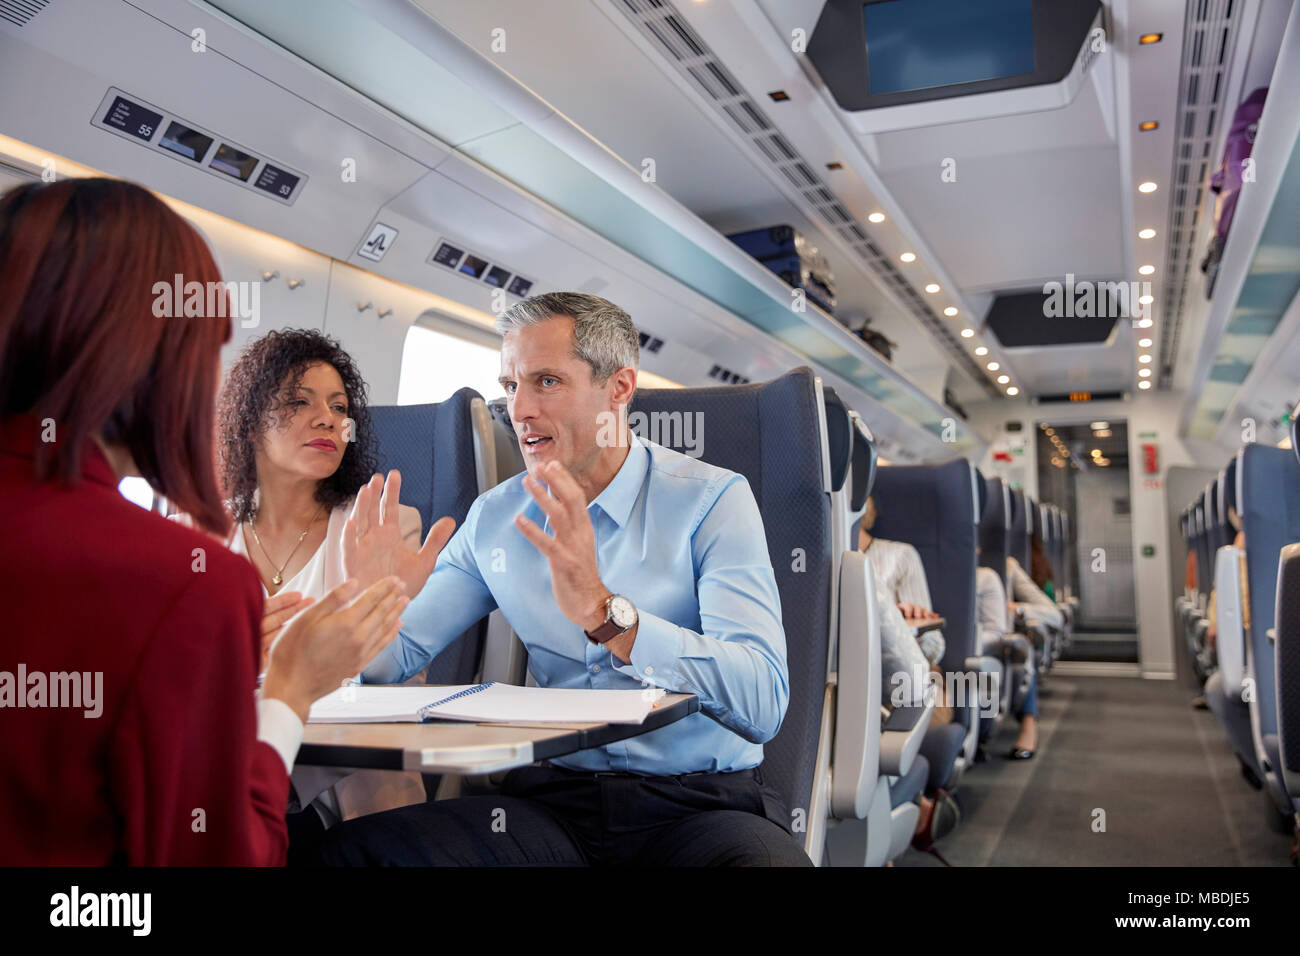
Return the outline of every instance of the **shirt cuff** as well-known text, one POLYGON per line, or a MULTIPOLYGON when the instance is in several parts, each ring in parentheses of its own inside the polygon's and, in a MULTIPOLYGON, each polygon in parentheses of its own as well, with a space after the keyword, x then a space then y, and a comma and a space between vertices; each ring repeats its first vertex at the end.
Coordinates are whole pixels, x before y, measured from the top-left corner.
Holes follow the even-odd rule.
POLYGON ((630 663, 618 665, 616 669, 625 675, 633 677, 652 687, 675 691, 679 688, 682 680, 678 664, 684 652, 684 641, 680 627, 655 615, 638 612, 637 634, 633 644, 630 663))
POLYGON ((292 708, 282 701, 274 698, 258 698, 257 703, 257 739, 267 743, 274 748, 283 760, 287 772, 291 773, 302 740, 304 729, 302 722, 292 708))

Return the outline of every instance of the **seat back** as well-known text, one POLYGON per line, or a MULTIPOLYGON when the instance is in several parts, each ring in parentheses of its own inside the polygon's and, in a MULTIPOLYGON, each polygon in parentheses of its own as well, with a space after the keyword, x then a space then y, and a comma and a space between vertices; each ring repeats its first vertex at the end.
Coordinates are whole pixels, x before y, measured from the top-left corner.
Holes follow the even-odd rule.
POLYGON ((1027 506, 1027 497, 1021 489, 1013 488, 1010 491, 1010 516, 1007 551, 1009 556, 1014 557, 1027 571, 1029 566, 1029 552, 1027 506))
POLYGON ((1284 797, 1279 768, 1268 756, 1268 740, 1278 733, 1274 649, 1268 633, 1274 627, 1279 559, 1283 547, 1300 539, 1300 464, 1291 450, 1252 444, 1246 446, 1238 453, 1238 496, 1244 529, 1248 587, 1248 673, 1254 680, 1255 694, 1251 704, 1252 729, 1260 762, 1275 789, 1275 796, 1284 797))
MULTIPOLYGON (((492 434, 491 417, 482 398, 473 389, 463 388, 441 403, 418 405, 373 407, 370 412, 378 446, 378 462, 381 470, 398 469, 402 476, 402 502, 418 509, 425 535, 436 520, 449 515, 462 524, 474 499, 497 482, 496 450, 492 434)), ((425 672, 428 684, 472 684, 480 668, 487 619, 475 625, 431 662, 425 672)))
POLYGON ((1294 799, 1300 792, 1300 542, 1286 545, 1281 553, 1277 580, 1275 661, 1280 755, 1285 786, 1294 799))
POLYGON ((1227 696, 1240 698, 1246 672, 1247 652, 1243 613, 1243 592, 1241 584, 1242 554, 1236 547, 1225 546, 1216 553, 1215 578, 1217 630, 1216 648, 1223 689, 1227 696))
POLYGON ((637 393, 629 412, 698 414, 707 427, 696 449, 706 462, 745 475, 758 503, 781 601, 789 674, 789 705, 779 733, 764 746, 763 777, 793 812, 804 810, 809 824, 804 846, 816 862, 821 856, 815 825, 824 818, 827 785, 818 779, 829 765, 830 728, 823 734, 828 688, 828 658, 831 617, 832 542, 829 450, 820 382, 809 368, 799 368, 765 384, 682 389, 644 389, 637 393))
POLYGON ((935 610, 947 620, 943 630, 946 646, 941 665, 945 671, 964 671, 966 658, 975 654, 977 643, 975 595, 977 496, 974 485, 975 470, 965 458, 938 465, 889 466, 878 469, 873 495, 878 515, 872 534, 883 539, 904 541, 914 546, 921 557, 935 610))
POLYGON ((998 575, 1005 591, 1011 501, 1009 488, 999 476, 981 478, 985 491, 979 526, 979 565, 993 569, 998 575))

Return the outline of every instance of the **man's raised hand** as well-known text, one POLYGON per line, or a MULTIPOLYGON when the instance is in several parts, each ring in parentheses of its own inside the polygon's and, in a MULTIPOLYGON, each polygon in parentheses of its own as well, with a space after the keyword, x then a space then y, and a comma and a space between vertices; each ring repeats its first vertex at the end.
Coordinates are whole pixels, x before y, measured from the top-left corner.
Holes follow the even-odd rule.
POLYGON ((405 593, 412 598, 420 591, 435 568, 438 556, 455 529, 455 520, 447 516, 434 523, 418 552, 404 542, 399 525, 400 472, 392 470, 386 478, 377 473, 358 493, 343 534, 343 551, 345 575, 356 579, 364 587, 389 575, 397 576, 405 587, 405 593))

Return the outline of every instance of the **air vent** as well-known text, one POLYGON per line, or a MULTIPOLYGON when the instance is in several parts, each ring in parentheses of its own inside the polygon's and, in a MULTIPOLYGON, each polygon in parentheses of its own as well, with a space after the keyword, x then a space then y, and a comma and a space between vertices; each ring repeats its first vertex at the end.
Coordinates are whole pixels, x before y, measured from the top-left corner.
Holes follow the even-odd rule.
POLYGON ((738 374, 715 364, 708 373, 708 377, 730 384, 748 384, 751 380, 747 377, 738 374))
POLYGON ((611 0, 613 6, 622 12, 700 94, 709 106, 748 142, 755 155, 774 170, 798 192, 804 213, 813 221, 823 220, 891 291, 903 300, 907 310, 925 327, 956 364, 960 366, 993 397, 1003 397, 948 326, 869 239, 867 227, 855 220, 829 187, 815 172, 818 164, 804 158, 782 134, 705 43, 666 0, 611 0))
POLYGON ((1202 295, 1203 277, 1198 268, 1206 235, 1198 226, 1209 179, 1219 159, 1210 155, 1221 123, 1231 121, 1232 106, 1222 102, 1232 51, 1236 46, 1240 9, 1245 5, 1237 0, 1190 0, 1187 9, 1176 121, 1171 125, 1175 129, 1174 160, 1170 180, 1173 190, 1169 209, 1167 253, 1162 301, 1161 363, 1158 384, 1162 389, 1170 386, 1189 294, 1202 295))
POLYGON ((49 5, 49 0, 0 0, 0 21, 5 21, 21 27, 26 25, 49 5))
POLYGON ((641 349, 653 353, 658 353, 664 344, 663 340, 648 333, 639 331, 638 336, 641 349))

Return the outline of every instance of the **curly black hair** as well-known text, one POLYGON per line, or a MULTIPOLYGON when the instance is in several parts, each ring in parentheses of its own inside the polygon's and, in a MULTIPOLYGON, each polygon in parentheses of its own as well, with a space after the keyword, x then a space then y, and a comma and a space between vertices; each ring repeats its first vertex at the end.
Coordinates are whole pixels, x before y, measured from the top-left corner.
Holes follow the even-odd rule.
POLYGON ((287 378, 290 393, 297 388, 308 366, 320 362, 333 366, 342 380, 353 425, 339 468, 319 484, 315 498, 331 510, 354 496, 376 471, 377 459, 367 400, 367 387, 352 359, 335 339, 315 330, 289 329, 273 331, 249 343, 231 369, 223 388, 218 405, 220 474, 230 513, 237 523, 255 518, 257 480, 256 445, 274 418, 284 423, 292 416, 292 407, 286 407, 282 397, 287 378))

